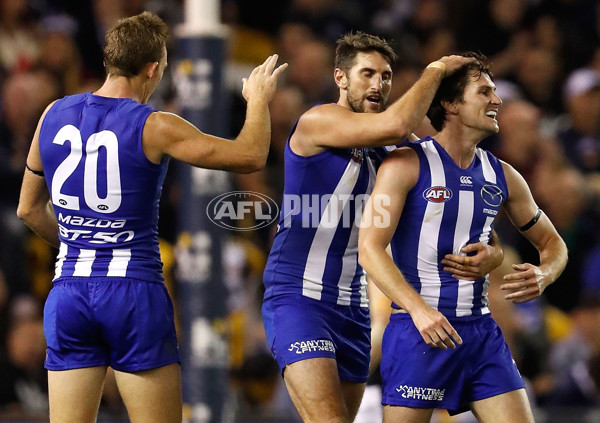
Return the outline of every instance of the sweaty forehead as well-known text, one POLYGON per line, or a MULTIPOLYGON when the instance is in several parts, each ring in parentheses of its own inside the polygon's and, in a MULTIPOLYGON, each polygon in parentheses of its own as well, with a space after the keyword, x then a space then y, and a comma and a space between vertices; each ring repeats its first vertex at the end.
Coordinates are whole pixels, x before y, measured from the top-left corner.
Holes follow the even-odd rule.
POLYGON ((352 68, 353 70, 367 68, 372 69, 376 71, 383 72, 392 72, 391 66, 382 54, 376 51, 370 51, 368 52, 359 52, 356 56, 352 68))

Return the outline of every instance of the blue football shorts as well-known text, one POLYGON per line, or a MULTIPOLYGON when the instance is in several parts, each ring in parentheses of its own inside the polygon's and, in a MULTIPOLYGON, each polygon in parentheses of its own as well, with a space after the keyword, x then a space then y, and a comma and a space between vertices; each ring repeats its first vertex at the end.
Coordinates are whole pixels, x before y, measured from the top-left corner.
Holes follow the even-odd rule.
POLYGON ((469 403, 525 387, 500 328, 490 315, 453 318, 447 318, 463 340, 463 344, 451 349, 444 350, 428 346, 416 328, 409 313, 396 313, 391 315, 390 320, 383 337, 382 350, 381 372, 383 380, 382 391, 382 404, 388 405, 430 409, 435 408, 446 409, 453 415, 469 410, 469 403))
POLYGON ((62 370, 101 366, 109 366, 118 371, 130 372, 150 369, 180 362, 178 346, 175 330, 173 306, 164 284, 119 277, 96 277, 90 278, 64 277, 55 280, 44 307, 44 330, 47 342, 47 354, 45 366, 48 370, 62 370))
POLYGON ((332 305, 300 295, 289 294, 273 297, 264 301, 262 309, 263 320, 268 344, 282 372, 286 366, 298 361, 312 358, 323 357, 333 358, 337 361, 338 371, 341 380, 360 383, 367 382, 370 357, 370 322, 369 309, 365 307, 332 305))

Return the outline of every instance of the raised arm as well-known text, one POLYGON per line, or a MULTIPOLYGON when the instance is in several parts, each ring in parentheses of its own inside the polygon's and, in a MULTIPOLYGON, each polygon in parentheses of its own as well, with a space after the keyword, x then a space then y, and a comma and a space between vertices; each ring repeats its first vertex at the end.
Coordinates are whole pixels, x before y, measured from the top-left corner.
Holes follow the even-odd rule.
POLYGON ((429 306, 405 279, 393 260, 385 251, 392 238, 403 210, 407 194, 417 182, 419 171, 419 160, 413 149, 401 148, 391 153, 384 161, 379 169, 374 189, 365 207, 359 233, 359 262, 373 281, 385 295, 409 313, 425 342, 430 346, 442 348, 456 348, 453 340, 462 344, 461 338, 443 315, 429 306))
POLYGON ((269 104, 276 90, 278 78, 288 65, 286 63, 275 68, 278 56, 273 54, 263 64, 254 69, 249 78, 245 79, 242 92, 247 102, 246 117, 244 125, 238 136, 233 141, 204 133, 184 119, 174 114, 161 112, 152 113, 148 118, 144 127, 143 136, 144 152, 152 162, 159 163, 163 156, 167 155, 195 166, 244 173, 254 172, 264 167, 269 150, 271 131, 269 104))
POLYGON ((513 167, 502 162, 510 196, 504 204, 504 208, 513 225, 539 250, 540 262, 539 266, 528 263, 516 264, 512 265, 514 272, 503 277, 505 282, 501 287, 502 289, 512 291, 504 297, 516 303, 525 302, 539 297, 549 285, 557 279, 565 268, 568 258, 568 253, 566 245, 547 216, 538 207, 525 180, 513 167))
POLYGON ((58 225, 56 219, 50 200, 49 193, 43 173, 42 163, 39 150, 39 135, 41 124, 47 112, 53 104, 47 107, 39 121, 31 144, 26 163, 27 167, 24 174, 17 211, 18 217, 32 230, 49 244, 57 248, 60 244, 58 236, 58 225))
POLYGON ((389 106, 387 110, 380 113, 356 113, 345 107, 335 104, 326 104, 315 107, 306 112, 300 119, 294 135, 301 149, 311 154, 315 153, 311 148, 321 149, 329 147, 372 147, 396 144, 408 138, 411 134, 422 122, 439 86, 442 79, 451 74, 465 64, 470 62, 474 59, 460 56, 446 56, 427 67, 414 85, 399 99, 389 106))

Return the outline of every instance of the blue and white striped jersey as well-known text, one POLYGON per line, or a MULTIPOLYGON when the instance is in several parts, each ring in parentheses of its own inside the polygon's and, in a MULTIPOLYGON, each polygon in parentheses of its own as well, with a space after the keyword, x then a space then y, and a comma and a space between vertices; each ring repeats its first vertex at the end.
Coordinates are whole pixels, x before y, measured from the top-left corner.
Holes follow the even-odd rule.
POLYGON ((59 227, 60 248, 56 264, 55 279, 64 276, 92 277, 97 276, 129 277, 149 281, 162 282, 162 264, 159 253, 157 228, 159 199, 168 164, 167 158, 158 166, 147 159, 142 148, 142 131, 147 118, 153 109, 127 98, 107 98, 88 93, 64 97, 54 104, 44 118, 39 135, 40 152, 47 183, 59 227))
POLYGON ((468 243, 489 242, 495 217, 509 195, 502 166, 499 160, 487 151, 477 148, 473 163, 466 169, 461 169, 433 138, 427 137, 417 143, 410 144, 420 158, 420 173, 416 185, 409 193, 396 231, 390 243, 394 260, 406 279, 420 294, 429 305, 449 317, 489 314, 487 294, 489 282, 487 277, 475 281, 459 280, 442 270, 441 260, 447 253, 460 254, 460 249, 468 243))
POLYGON ((331 148, 310 157, 299 156, 289 148, 289 137, 284 153, 285 167, 285 185, 278 229, 268 259, 264 274, 265 299, 278 295, 296 293, 331 304, 367 307, 366 280, 363 269, 358 263, 358 231, 363 209, 374 185, 375 175, 375 164, 370 151, 364 148, 331 148))

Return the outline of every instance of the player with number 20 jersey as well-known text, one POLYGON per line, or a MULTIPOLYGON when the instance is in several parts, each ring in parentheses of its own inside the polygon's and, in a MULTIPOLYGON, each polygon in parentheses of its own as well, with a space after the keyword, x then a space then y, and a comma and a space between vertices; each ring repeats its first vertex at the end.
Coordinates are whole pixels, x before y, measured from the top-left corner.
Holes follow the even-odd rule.
POLYGON ((57 257, 54 284, 45 307, 45 327, 48 338, 47 369, 58 370, 68 368, 107 365, 122 371, 134 371, 179 362, 171 302, 164 287, 158 242, 157 226, 159 199, 168 164, 168 157, 159 164, 150 163, 142 148, 142 131, 147 118, 154 110, 129 98, 106 98, 88 93, 66 97, 53 103, 40 127, 39 146, 48 187, 59 228, 60 249, 57 257), (99 332, 88 329, 86 333, 78 330, 82 325, 74 316, 85 316, 99 332), (105 357, 103 342, 115 347, 111 357, 105 357), (140 312, 153 317, 136 322, 140 312), (94 348, 89 346, 89 339, 101 339, 94 348), (70 296, 58 295, 60 290, 70 290, 70 296), (82 300, 66 304, 64 297, 82 300), (130 318, 132 326, 122 324, 130 318), (67 320, 73 321, 73 325, 64 325, 67 320), (62 283, 72 281, 81 278, 78 283, 62 283), (55 323, 60 318, 61 326, 55 323))
POLYGON ((56 213, 61 244, 55 276, 125 276, 158 282, 162 281, 157 235, 158 207, 162 184, 167 170, 168 157, 159 165, 149 162, 142 149, 142 130, 147 117, 154 109, 126 98, 119 99, 100 97, 89 93, 64 98, 56 102, 48 112, 40 130, 40 150, 52 203, 56 213))

